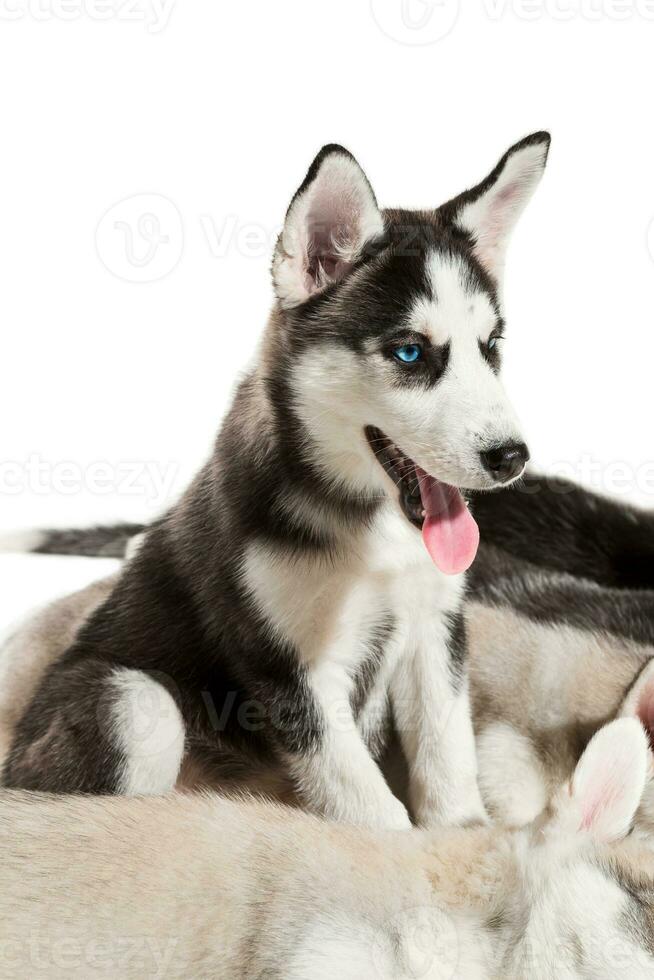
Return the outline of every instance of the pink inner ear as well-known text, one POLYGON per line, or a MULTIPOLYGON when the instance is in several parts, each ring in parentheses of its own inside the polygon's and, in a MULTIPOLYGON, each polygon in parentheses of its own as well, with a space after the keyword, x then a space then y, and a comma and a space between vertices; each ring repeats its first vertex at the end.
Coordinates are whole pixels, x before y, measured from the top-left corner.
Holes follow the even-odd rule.
POLYGON ((654 750, 654 684, 648 684, 641 693, 639 698, 637 710, 637 716, 647 733, 649 740, 650 748, 654 750))
POLYGON ((347 254, 356 250, 362 232, 358 224, 359 216, 356 207, 345 200, 334 200, 328 193, 317 195, 307 216, 307 263, 305 285, 310 294, 325 284, 324 280, 335 281, 345 276, 350 269, 352 264, 346 260, 347 254))
POLYGON ((613 841, 627 833, 641 800, 647 777, 649 754, 645 732, 639 719, 623 717, 601 728, 590 741, 577 766, 572 781, 572 797, 578 808, 579 828, 590 832, 596 840, 613 841))
POLYGON ((311 213, 309 217, 308 240, 308 275, 317 281, 322 274, 332 281, 339 278, 349 270, 349 264, 340 257, 339 248, 348 247, 355 239, 355 231, 345 224, 340 225, 321 223, 311 213))
POLYGON ((588 831, 596 830, 599 825, 603 815, 610 812, 619 806, 624 790, 621 772, 611 773, 610 768, 608 772, 597 773, 597 785, 593 787, 593 792, 588 792, 583 802, 582 809, 582 816, 580 829, 588 831))
POLYGON ((506 235, 507 212, 509 212, 520 195, 520 185, 516 182, 512 182, 494 195, 485 235, 493 244, 506 235))
POLYGON ((580 829, 586 831, 591 830, 597 821, 598 817, 602 810, 603 806, 603 802, 601 798, 599 798, 593 801, 588 801, 584 807, 582 813, 582 820, 580 829))
POLYGON ((519 183, 517 181, 509 184, 497 193, 495 198, 494 205, 499 206, 509 204, 519 195, 520 187, 519 183))

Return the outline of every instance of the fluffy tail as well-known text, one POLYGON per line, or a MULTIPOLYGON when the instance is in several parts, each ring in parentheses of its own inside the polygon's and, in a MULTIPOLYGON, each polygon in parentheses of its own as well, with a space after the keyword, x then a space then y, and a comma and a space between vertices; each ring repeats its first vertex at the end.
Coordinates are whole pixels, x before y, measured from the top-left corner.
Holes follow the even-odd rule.
POLYGON ((27 553, 113 558, 124 558, 129 556, 137 543, 133 540, 140 537, 146 529, 146 525, 132 524, 121 524, 80 529, 30 530, 0 534, 0 552, 27 553))

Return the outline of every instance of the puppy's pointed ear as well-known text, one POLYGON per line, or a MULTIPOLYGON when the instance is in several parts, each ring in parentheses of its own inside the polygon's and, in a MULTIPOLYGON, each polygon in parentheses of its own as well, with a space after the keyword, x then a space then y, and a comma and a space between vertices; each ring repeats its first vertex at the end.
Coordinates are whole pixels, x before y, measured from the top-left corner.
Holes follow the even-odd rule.
POLYGON ((278 240, 273 261, 273 279, 276 293, 282 305, 287 308, 299 305, 331 284, 343 278, 362 255, 367 244, 383 235, 384 222, 371 187, 363 171, 353 156, 343 147, 333 144, 324 147, 313 162, 304 181, 291 202, 282 232, 278 240))
POLYGON ((513 228, 540 181, 546 165, 551 139, 548 133, 539 131, 511 147, 487 178, 474 188, 465 192, 444 206, 441 211, 445 218, 472 237, 477 258, 495 280, 499 280, 502 276, 507 247, 513 228))
MULTIPOLYGON (((627 693, 624 700, 619 713, 621 717, 637 719, 643 727, 648 738, 650 749, 654 749, 654 659, 647 662, 627 693)), ((639 822, 640 828, 651 836, 654 831, 654 779, 648 783, 641 805, 639 816, 639 822)), ((654 757, 650 751, 650 766, 654 765, 654 757)))
POLYGON ((622 718, 602 727, 590 741, 577 766, 570 784, 562 790, 558 800, 555 821, 558 826, 571 831, 587 833, 600 842, 610 842, 620 839, 628 833, 644 792, 650 771, 650 756, 647 737, 641 724, 636 719, 622 718))
POLYGON ((644 667, 625 697, 619 713, 620 717, 635 718, 639 720, 648 736, 650 744, 654 748, 654 660, 650 660, 644 667))

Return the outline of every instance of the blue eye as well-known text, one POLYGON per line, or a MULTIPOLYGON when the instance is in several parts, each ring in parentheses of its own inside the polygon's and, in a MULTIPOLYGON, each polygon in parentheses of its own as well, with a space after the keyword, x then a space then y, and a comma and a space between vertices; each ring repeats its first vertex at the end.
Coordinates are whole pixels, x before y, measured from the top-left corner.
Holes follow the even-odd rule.
POLYGON ((488 342, 486 347, 490 350, 496 349, 495 348, 497 344, 497 338, 495 337, 491 337, 488 342))
POLYGON ((421 346, 416 344, 412 344, 396 348, 393 352, 393 356, 402 363, 410 364, 419 361, 422 357, 423 352, 421 346))

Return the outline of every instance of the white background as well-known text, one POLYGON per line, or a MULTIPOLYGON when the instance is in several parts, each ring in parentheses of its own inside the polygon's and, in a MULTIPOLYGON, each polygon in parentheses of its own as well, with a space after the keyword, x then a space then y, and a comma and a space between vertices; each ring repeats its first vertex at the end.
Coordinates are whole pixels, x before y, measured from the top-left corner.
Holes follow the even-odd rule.
MULTIPOLYGON (((434 206, 481 178, 510 144, 535 129, 550 128, 554 141, 546 177, 515 235, 507 272, 506 378, 537 462, 654 507, 654 439, 651 432, 654 289, 654 125, 652 121, 654 6, 652 0, 380 0, 252 0, 246 3, 191 0, 0 0, 1 165, 0 238, 2 353, 0 473, 0 529, 151 518, 175 498, 205 457, 236 378, 252 353, 270 307, 269 252, 288 202, 320 145, 336 140, 351 148, 367 171, 382 205, 434 206)), ((0 564, 0 625, 46 595, 64 591, 108 568, 89 561, 5 557, 0 564)))

